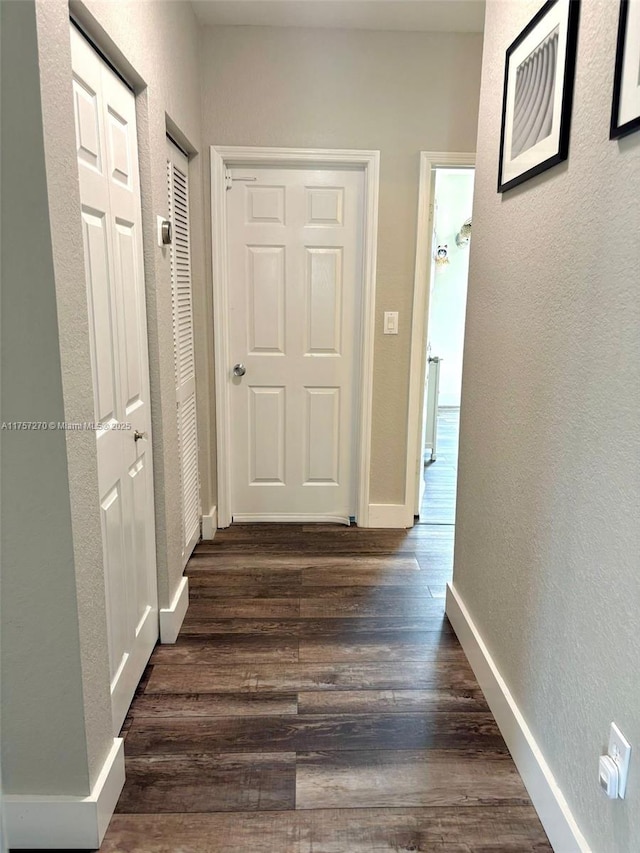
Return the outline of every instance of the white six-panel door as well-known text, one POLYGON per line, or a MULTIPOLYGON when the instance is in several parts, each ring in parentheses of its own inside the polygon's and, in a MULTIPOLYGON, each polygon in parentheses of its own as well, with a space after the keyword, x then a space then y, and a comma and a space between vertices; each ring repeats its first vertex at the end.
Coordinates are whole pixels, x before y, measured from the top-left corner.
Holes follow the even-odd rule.
POLYGON ((170 248, 176 393, 181 482, 182 510, 182 561, 185 566, 200 536, 200 509, 195 365, 189 200, 188 161, 186 155, 167 137, 167 168, 169 215, 173 232, 170 248))
POLYGON ((71 27, 74 109, 89 312, 95 411, 95 420, 103 428, 96 430, 99 491, 102 525, 114 734, 118 732, 158 635, 153 488, 150 430, 150 403, 139 178, 134 96, 76 30, 71 27))
POLYGON ((227 204, 229 275, 230 386, 232 463, 232 513, 234 520, 330 520, 346 522, 355 514, 355 403, 357 389, 363 228, 364 172, 356 169, 244 168, 231 169, 227 204), (237 363, 246 371, 241 377, 232 372, 237 363))

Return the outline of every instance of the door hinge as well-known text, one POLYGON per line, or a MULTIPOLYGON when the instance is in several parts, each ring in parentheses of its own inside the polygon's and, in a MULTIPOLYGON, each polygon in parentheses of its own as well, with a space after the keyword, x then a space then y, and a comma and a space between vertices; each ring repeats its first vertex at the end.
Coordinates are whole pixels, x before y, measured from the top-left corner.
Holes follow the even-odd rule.
POLYGON ((234 181, 251 182, 256 182, 257 178, 252 176, 246 177, 233 177, 228 169, 225 173, 225 186, 226 190, 232 189, 234 181))

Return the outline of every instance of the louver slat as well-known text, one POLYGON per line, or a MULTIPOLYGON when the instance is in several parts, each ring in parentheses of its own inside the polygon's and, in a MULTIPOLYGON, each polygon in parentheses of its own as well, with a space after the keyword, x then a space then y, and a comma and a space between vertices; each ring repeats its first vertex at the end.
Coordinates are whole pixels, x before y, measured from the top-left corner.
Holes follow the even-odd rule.
POLYGON ((176 376, 178 386, 195 377, 195 368, 193 332, 192 299, 187 184, 187 175, 173 162, 171 168, 172 197, 170 201, 173 226, 173 241, 171 254, 174 301, 174 342, 176 342, 176 376))
POLYGON ((169 212, 173 228, 173 237, 170 251, 172 295, 174 351, 182 505, 182 558, 185 565, 199 536, 200 528, 200 508, 198 462, 197 417, 195 385, 195 366, 190 241, 187 166, 186 159, 169 144, 169 154, 167 165, 169 212))
POLYGON ((199 496, 197 435, 196 426, 196 404, 195 391, 182 403, 180 421, 183 492, 183 521, 185 548, 199 530, 200 517, 199 496))

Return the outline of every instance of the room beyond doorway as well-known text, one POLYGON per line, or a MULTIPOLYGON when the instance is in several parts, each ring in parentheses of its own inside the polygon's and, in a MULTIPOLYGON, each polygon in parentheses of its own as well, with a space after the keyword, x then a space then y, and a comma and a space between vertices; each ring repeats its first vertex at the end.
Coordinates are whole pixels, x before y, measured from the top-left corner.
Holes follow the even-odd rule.
POLYGON ((462 367, 472 216, 474 169, 469 167, 433 166, 430 172, 430 196, 428 233, 430 249, 428 254, 429 286, 425 321, 426 333, 424 337, 424 400, 420 448, 421 459, 416 510, 420 523, 454 525, 462 375, 462 367))
POLYGON ((473 201, 474 169, 436 169, 433 223, 432 256, 427 341, 427 351, 440 359, 438 391, 438 406, 459 407, 461 398, 462 364, 471 232, 471 214, 473 201))
POLYGON ((460 407, 439 407, 437 414, 437 460, 431 460, 429 453, 425 453, 424 472, 425 487, 420 509, 420 524, 455 525, 456 492, 458 465, 458 450, 460 415, 460 407))

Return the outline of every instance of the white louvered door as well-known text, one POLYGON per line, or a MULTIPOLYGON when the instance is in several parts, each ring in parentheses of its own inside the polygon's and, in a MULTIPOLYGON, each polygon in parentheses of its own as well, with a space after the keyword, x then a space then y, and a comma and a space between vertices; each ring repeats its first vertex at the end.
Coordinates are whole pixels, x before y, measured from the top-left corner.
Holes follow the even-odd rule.
POLYGON ((177 413, 181 478, 182 510, 182 554, 184 567, 200 535, 200 513, 195 368, 189 212, 188 163, 186 156, 167 138, 167 167, 169 214, 173 231, 173 237, 170 249, 177 413))
POLYGON ((119 732, 138 683, 158 637, 153 479, 150 427, 150 397, 135 99, 134 95, 72 26, 71 38, 76 141, 89 315, 95 420, 101 427, 96 431, 99 498, 101 515, 114 735, 119 732))

